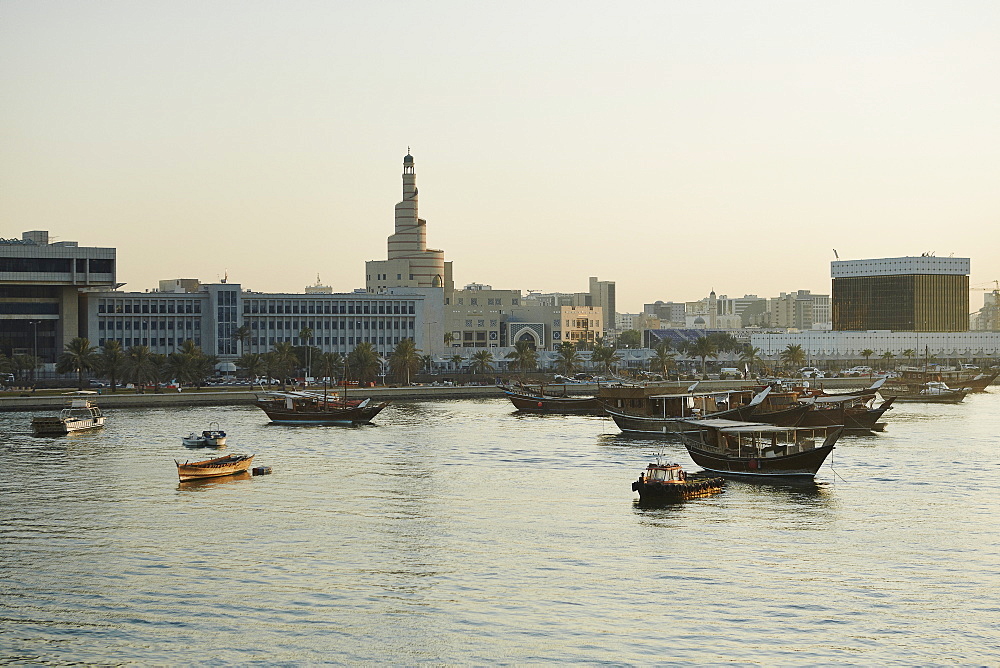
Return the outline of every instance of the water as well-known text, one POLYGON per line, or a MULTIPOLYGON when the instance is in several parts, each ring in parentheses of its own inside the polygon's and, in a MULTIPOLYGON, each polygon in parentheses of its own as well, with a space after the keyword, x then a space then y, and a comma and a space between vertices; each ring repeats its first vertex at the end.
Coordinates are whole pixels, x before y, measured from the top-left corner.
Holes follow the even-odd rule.
POLYGON ((113 410, 103 432, 38 439, 28 435, 29 413, 0 413, 0 662, 188 664, 195 663, 523 663, 948 664, 995 664, 1000 653, 1000 544, 998 540, 1000 396, 996 388, 956 406, 908 404, 893 409, 885 434, 843 438, 812 487, 781 487, 731 483, 722 494, 663 509, 639 509, 629 486, 662 442, 666 456, 696 469, 676 443, 622 436, 610 420, 572 416, 516 416, 505 399, 392 405, 377 418, 378 427, 273 427, 255 407, 113 410), (255 464, 272 466, 274 475, 178 484, 173 458, 207 459, 214 451, 184 449, 179 438, 216 420, 230 435, 227 452, 256 452, 255 464))

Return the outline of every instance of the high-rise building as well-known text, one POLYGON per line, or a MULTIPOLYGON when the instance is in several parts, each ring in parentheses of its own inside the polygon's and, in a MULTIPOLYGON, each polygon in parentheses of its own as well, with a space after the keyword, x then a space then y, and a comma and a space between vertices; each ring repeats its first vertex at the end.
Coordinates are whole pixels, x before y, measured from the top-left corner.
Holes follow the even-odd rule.
POLYGON ((966 258, 941 258, 926 254, 918 257, 907 257, 836 261, 831 263, 833 330, 841 331, 889 330, 894 331, 955 332, 968 330, 970 260, 966 258))

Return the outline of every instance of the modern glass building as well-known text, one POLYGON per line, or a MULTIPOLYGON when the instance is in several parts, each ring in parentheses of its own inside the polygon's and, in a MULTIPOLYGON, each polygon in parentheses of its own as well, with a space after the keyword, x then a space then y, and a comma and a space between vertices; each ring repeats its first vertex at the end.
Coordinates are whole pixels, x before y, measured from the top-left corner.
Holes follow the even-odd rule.
POLYGON ((21 239, 0 239, 0 352, 9 355, 34 355, 47 364, 54 363, 68 342, 82 333, 84 328, 81 318, 81 299, 90 290, 110 290, 116 287, 116 252, 114 248, 82 247, 71 241, 50 241, 48 231, 24 232, 21 239))
POLYGON ((832 297, 833 329, 837 331, 856 331, 879 330, 929 332, 953 332, 968 331, 970 259, 966 258, 942 258, 925 256, 842 261, 833 261, 831 271, 833 280, 832 297))

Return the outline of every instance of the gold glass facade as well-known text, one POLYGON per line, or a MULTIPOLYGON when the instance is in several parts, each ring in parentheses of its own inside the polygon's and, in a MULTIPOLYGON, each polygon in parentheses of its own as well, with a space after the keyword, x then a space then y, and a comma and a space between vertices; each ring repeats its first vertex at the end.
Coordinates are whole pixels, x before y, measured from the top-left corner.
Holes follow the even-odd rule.
POLYGON ((944 332, 968 331, 968 295, 969 277, 965 275, 933 275, 911 274, 867 277, 843 277, 833 279, 832 304, 833 329, 839 331, 887 330, 897 331, 944 332))

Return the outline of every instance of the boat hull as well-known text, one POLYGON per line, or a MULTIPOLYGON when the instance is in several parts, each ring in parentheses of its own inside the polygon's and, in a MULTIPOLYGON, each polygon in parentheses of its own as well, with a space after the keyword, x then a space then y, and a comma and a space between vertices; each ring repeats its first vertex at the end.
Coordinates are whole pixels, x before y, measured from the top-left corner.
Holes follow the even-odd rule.
POLYGON ((248 470, 252 464, 254 455, 232 455, 215 459, 192 463, 188 462, 182 463, 175 460, 180 481, 184 481, 225 476, 244 472, 248 470))
POLYGON ((32 421, 32 428, 34 435, 65 435, 69 433, 83 431, 104 427, 105 419, 104 415, 95 418, 73 419, 63 419, 56 417, 48 417, 34 418, 32 421))
POLYGON ((275 408, 258 404, 273 423, 289 425, 346 425, 367 424, 387 406, 388 402, 320 411, 300 411, 275 408))
MULTIPOLYGON (((650 435, 662 435, 679 433, 696 429, 685 421, 691 420, 691 416, 681 417, 668 417, 662 418, 631 414, 618 411, 605 407, 605 412, 612 417, 616 424, 623 432, 650 435)), ((715 413, 705 417, 739 420, 748 419, 754 407, 746 406, 715 413)))
POLYGON ((813 478, 830 453, 834 449, 834 445, 827 445, 802 452, 778 457, 728 457, 704 450, 691 443, 684 443, 692 460, 704 469, 725 476, 737 476, 764 479, 796 478, 800 479, 813 478))
POLYGON ((894 395, 895 401, 903 403, 941 403, 954 404, 961 403, 967 394, 967 390, 957 390, 951 393, 937 394, 898 394, 894 395))
POLYGON ((643 477, 632 483, 632 490, 639 493, 639 505, 658 505, 682 502, 691 499, 713 495, 722 491, 724 483, 724 479, 720 477, 694 477, 682 482, 670 482, 646 481, 643 477))
POLYGON ((883 431, 886 423, 880 423, 879 420, 895 401, 895 397, 889 397, 877 408, 867 409, 860 407, 848 408, 816 409, 809 412, 798 426, 803 427, 823 427, 843 425, 846 431, 855 432, 883 431))
POLYGON ((536 413, 553 413, 591 415, 603 415, 603 404, 595 397, 555 397, 543 395, 535 395, 525 394, 504 390, 504 393, 518 411, 536 413))

